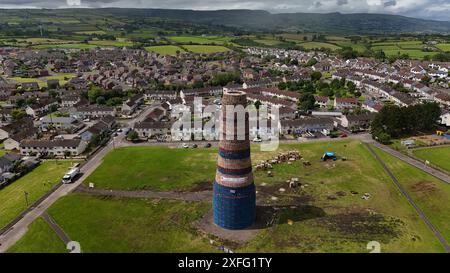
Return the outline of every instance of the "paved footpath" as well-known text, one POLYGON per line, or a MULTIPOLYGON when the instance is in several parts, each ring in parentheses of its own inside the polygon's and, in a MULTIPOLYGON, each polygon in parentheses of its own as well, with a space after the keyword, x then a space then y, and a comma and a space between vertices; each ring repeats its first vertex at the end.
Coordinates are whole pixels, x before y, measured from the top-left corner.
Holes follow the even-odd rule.
POLYGON ((369 144, 365 143, 366 146, 370 152, 382 166, 397 187, 410 204, 415 210, 419 216, 428 227, 434 235, 439 241, 446 251, 448 253, 450 253, 450 246, 446 240, 438 230, 434 226, 429 219, 408 193, 403 187, 395 176, 387 166, 383 160, 377 155, 369 144))
POLYGON ((64 231, 56 222, 47 212, 44 212, 42 215, 43 219, 45 220, 58 236, 64 243, 66 246, 71 240, 70 238, 64 231))
POLYGON ((149 191, 145 190, 141 191, 112 190, 100 189, 90 189, 82 185, 81 185, 74 191, 77 192, 87 193, 90 194, 104 196, 124 197, 131 198, 154 198, 167 199, 189 201, 199 201, 210 200, 212 197, 212 191, 206 190, 207 191, 191 192, 187 192, 165 191, 160 192, 156 191, 149 191))

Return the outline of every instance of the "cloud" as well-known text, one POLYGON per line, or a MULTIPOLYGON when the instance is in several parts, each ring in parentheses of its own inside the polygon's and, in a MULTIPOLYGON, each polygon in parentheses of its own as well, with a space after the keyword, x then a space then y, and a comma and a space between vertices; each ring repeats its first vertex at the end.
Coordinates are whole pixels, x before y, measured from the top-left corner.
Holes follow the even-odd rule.
POLYGON ((93 8, 102 7, 143 8, 160 8, 183 9, 209 10, 224 9, 258 9, 267 10, 274 13, 289 12, 320 12, 324 13, 329 12, 354 13, 385 13, 433 19, 446 20, 450 21, 450 0, 0 0, 0 8, 57 8, 80 7, 89 7, 93 8))

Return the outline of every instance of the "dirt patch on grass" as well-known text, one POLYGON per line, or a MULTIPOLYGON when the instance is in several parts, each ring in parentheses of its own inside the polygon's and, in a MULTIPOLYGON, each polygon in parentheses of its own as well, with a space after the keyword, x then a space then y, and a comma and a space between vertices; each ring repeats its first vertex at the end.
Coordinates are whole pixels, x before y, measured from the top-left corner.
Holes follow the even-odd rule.
POLYGON ((213 188, 213 182, 211 181, 203 181, 201 182, 195 183, 193 187, 188 190, 191 192, 196 192, 201 191, 212 190, 213 188))
POLYGON ((393 217, 385 216, 381 214, 366 212, 350 212, 341 214, 329 215, 318 220, 317 224, 322 227, 326 228, 331 231, 337 232, 348 238, 356 241, 367 242, 374 240, 386 243, 400 236, 402 228, 404 224, 401 220, 393 217))
POLYGON ((425 181, 419 181, 421 182, 414 183, 411 188, 413 192, 428 193, 434 193, 437 189, 436 190, 436 186, 433 182, 425 181))

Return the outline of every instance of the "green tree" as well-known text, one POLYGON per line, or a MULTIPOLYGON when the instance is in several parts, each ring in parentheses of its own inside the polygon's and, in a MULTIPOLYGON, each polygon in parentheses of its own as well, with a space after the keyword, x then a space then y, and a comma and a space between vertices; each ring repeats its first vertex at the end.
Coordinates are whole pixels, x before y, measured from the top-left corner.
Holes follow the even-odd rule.
POLYGON ((14 109, 13 111, 12 109, 11 116, 13 121, 17 121, 22 119, 23 118, 27 116, 26 112, 24 110, 20 109, 14 109))
POLYGON ((299 109, 303 111, 313 110, 315 108, 315 104, 316 102, 313 94, 309 93, 306 93, 301 96, 299 103, 299 109))
POLYGON ((133 131, 129 132, 127 136, 128 140, 133 141, 133 142, 138 140, 139 139, 139 135, 138 134, 135 130, 131 130, 133 131))

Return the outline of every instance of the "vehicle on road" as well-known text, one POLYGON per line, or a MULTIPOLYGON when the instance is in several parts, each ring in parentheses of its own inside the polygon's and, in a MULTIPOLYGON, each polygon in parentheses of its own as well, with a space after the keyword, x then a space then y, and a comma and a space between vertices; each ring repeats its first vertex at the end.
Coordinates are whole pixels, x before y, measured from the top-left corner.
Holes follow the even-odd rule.
POLYGON ((208 143, 203 146, 206 148, 210 148, 211 147, 211 143, 208 143))
POLYGON ((197 148, 199 146, 196 144, 194 144, 193 143, 192 148, 197 148))
POLYGON ((253 142, 261 142, 263 141, 259 138, 257 137, 253 139, 253 142))
POLYGON ((185 143, 183 143, 182 146, 184 148, 189 148, 189 145, 185 143))
POLYGON ((73 167, 63 176, 63 177, 61 182, 64 184, 68 184, 74 182, 74 181, 78 174, 80 174, 80 168, 77 166, 73 167))

